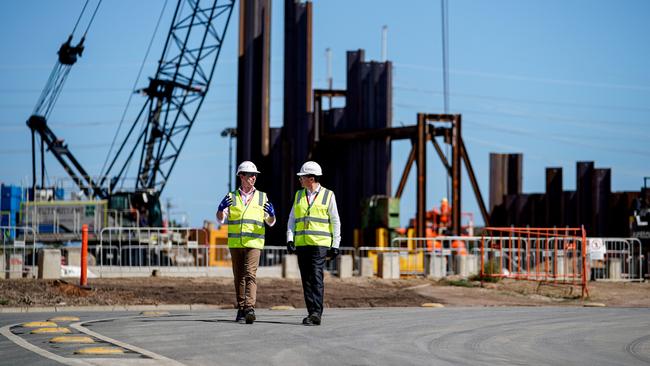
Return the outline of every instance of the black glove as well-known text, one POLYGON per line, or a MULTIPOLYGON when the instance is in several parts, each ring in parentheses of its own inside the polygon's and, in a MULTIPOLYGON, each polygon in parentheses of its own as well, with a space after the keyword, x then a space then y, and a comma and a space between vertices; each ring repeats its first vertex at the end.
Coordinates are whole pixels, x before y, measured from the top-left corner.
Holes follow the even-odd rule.
POLYGON ((287 250, 288 254, 295 254, 296 252, 296 247, 293 241, 288 241, 287 244, 287 250))
POLYGON ((327 252, 327 256, 330 260, 334 260, 339 254, 339 250, 338 248, 330 247, 327 252))

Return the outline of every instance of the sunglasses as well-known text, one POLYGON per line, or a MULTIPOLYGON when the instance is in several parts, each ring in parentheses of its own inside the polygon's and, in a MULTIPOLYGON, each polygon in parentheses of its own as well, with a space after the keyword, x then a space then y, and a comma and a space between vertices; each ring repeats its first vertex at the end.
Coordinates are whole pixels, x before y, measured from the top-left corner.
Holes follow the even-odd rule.
POLYGON ((305 175, 301 176, 298 176, 298 180, 306 179, 308 178, 312 178, 315 176, 311 175, 305 175))
POLYGON ((257 173, 241 173, 243 176, 248 177, 256 177, 257 175, 257 173))

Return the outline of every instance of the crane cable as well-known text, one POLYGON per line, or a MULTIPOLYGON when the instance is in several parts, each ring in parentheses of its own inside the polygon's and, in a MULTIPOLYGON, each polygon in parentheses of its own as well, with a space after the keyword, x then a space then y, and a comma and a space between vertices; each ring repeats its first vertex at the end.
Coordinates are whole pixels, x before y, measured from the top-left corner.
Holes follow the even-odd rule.
POLYGON ((102 177, 106 174, 108 174, 108 171, 104 172, 109 160, 116 141, 124 121, 133 96, 138 84, 144 67, 149 54, 163 16, 168 2, 168 0, 165 0, 157 22, 151 38, 141 65, 134 83, 126 105, 124 109, 116 132, 111 143, 111 144, 104 163, 100 171, 100 177, 102 177))
MULTIPOLYGON (((33 115, 41 115, 47 118, 53 109, 59 97, 64 84, 69 74, 71 66, 76 62, 76 59, 69 64, 65 64, 61 62, 61 54, 53 68, 49 76, 45 86, 39 98, 33 111, 33 115)), ((83 43, 88 32, 94 20, 102 0, 99 0, 82 36, 80 41, 75 48, 81 48, 77 51, 80 56, 83 49, 83 43)), ((70 43, 83 17, 90 0, 86 0, 74 27, 67 40, 59 51, 59 54, 64 48, 64 46, 70 47, 70 43)))

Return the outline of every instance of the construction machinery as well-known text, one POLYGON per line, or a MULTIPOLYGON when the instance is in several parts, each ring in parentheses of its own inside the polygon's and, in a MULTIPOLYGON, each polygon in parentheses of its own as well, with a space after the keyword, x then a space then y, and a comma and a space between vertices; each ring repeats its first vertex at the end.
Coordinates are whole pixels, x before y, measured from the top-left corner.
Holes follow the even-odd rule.
MULTIPOLYGON (((156 73, 149 80, 148 85, 138 90, 146 99, 135 119, 119 144, 114 140, 102 172, 94 177, 89 174, 65 143, 48 125, 48 118, 61 92, 70 70, 84 51, 86 35, 102 0, 97 4, 84 33, 77 45, 71 45, 77 26, 58 52, 58 59, 33 113, 26 122, 32 133, 32 196, 27 200, 34 201, 38 191, 46 189, 44 156, 46 149, 55 157, 85 197, 84 207, 93 201, 105 202, 107 212, 116 212, 132 226, 162 226, 162 217, 159 198, 177 161, 210 86, 234 6, 235 0, 177 0, 172 20, 156 73), (41 183, 37 185, 37 136, 40 140, 41 183), (122 188, 127 177, 134 177, 135 184, 131 188, 122 188)), ((86 11, 87 1, 76 25, 84 16, 88 18, 86 11)), ((96 232, 98 227, 90 228, 96 232)))

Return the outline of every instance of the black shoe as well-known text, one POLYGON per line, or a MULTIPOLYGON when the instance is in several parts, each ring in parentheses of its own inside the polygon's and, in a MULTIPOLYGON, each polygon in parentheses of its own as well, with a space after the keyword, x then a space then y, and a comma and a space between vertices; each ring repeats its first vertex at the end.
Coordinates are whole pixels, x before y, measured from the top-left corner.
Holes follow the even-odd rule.
POLYGON ((251 308, 251 309, 246 310, 245 315, 245 320, 246 324, 253 324, 256 319, 254 309, 251 308))
POLYGON ((238 309, 237 315, 236 316, 236 320, 234 320, 238 323, 242 323, 243 324, 245 320, 245 313, 243 309, 238 309))
POLYGON ((303 319, 302 324, 308 326, 317 326, 321 324, 321 317, 315 314, 311 314, 303 319))

